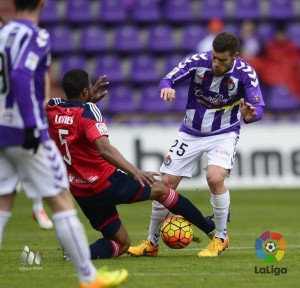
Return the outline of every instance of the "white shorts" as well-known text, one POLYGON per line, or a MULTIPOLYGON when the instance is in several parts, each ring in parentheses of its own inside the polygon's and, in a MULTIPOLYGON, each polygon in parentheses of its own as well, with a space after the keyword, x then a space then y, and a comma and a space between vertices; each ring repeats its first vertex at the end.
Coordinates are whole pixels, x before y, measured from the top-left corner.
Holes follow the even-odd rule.
POLYGON ((206 153, 208 163, 206 165, 214 165, 222 167, 230 171, 233 167, 234 160, 236 151, 236 147, 239 137, 236 133, 232 132, 213 136, 202 137, 190 135, 183 132, 179 132, 177 137, 167 154, 163 163, 160 169, 160 173, 191 178, 192 176, 192 172, 197 162, 204 153, 206 153))
POLYGON ((29 198, 46 197, 50 197, 58 195, 63 189, 68 189, 69 185, 67 175, 66 168, 59 151, 52 139, 47 141, 46 143, 40 144, 36 154, 33 154, 33 151, 24 149, 18 146, 14 147, 0 148, 0 195, 4 195, 12 193, 20 180, 26 193, 29 198))

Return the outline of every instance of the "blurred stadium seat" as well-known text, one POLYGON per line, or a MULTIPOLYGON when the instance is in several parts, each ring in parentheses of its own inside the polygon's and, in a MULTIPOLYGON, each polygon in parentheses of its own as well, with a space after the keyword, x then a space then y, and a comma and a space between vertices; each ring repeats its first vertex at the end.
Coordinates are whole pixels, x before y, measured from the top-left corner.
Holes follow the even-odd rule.
POLYGON ((236 1, 235 6, 234 14, 234 18, 237 20, 241 20, 250 19, 255 20, 260 18, 261 17, 260 4, 260 0, 238 0, 240 1, 236 1))
POLYGON ((267 110, 274 112, 283 111, 287 112, 291 111, 295 111, 300 108, 300 103, 290 92, 285 86, 281 85, 274 85, 269 88, 269 93, 263 98, 265 98, 266 106, 267 110))
POLYGON ((126 53, 130 53, 139 52, 142 48, 142 40, 141 42, 140 32, 137 26, 129 25, 123 25, 121 26, 116 28, 114 34, 114 46, 116 51, 119 52, 126 53))
POLYGON ((135 0, 132 8, 131 15, 132 20, 136 22, 149 23, 154 23, 160 21, 161 17, 161 12, 159 8, 159 0, 135 0))
POLYGON ((201 6, 200 10, 199 19, 204 20, 209 20, 214 18, 223 19, 227 17, 227 13, 224 0, 202 0, 200 6, 201 6))
POLYGON ((109 105, 109 111, 114 113, 123 112, 132 112, 136 110, 137 108, 137 103, 134 96, 134 92, 132 88, 127 86, 122 85, 120 86, 115 86, 110 88, 109 91, 108 99, 109 105))
POLYGON ((267 16, 269 19, 284 20, 291 20, 295 16, 294 11, 295 11, 294 6, 294 1, 292 0, 272 0, 268 2, 268 11, 267 16))
POLYGON ((120 58, 119 55, 115 55, 109 54, 107 55, 102 55, 94 61, 96 65, 95 66, 95 70, 92 77, 95 80, 99 78, 99 77, 103 75, 107 75, 107 81, 111 82, 112 84, 117 83, 124 81, 124 77, 122 71, 122 63, 120 58))
POLYGON ((288 24, 287 25, 287 33, 290 39, 296 44, 299 49, 300 47, 300 22, 292 22, 288 24))
POLYGON ((150 51, 158 53, 161 52, 170 52, 175 50, 176 46, 175 41, 173 37, 173 31, 170 26, 166 25, 156 25, 149 28, 148 34, 147 47, 148 47, 150 51))
POLYGON ((190 25, 186 25, 183 27, 182 36, 181 46, 179 48, 185 52, 188 53, 194 51, 195 53, 199 42, 206 34, 207 33, 205 28, 201 25, 196 24, 192 24, 190 25))
POLYGON ((164 4, 164 16, 168 22, 176 22, 178 23, 181 22, 189 22, 193 20, 193 14, 192 5, 191 1, 181 0, 165 0, 163 4, 164 4))
POLYGON ((127 10, 125 4, 123 0, 103 0, 99 1, 99 19, 101 22, 115 24, 113 23, 118 23, 123 22, 128 19, 127 10))
POLYGON ((260 38, 261 39, 265 42, 266 42, 272 39, 276 30, 276 29, 275 25, 271 22, 259 22, 257 26, 257 33, 260 38))
POLYGON ((174 104, 173 109, 176 111, 185 111, 186 106, 187 102, 188 95, 189 83, 187 82, 185 82, 181 84, 176 88, 176 97, 174 101, 173 99, 174 104))
POLYGON ((228 31, 237 35, 239 34, 240 28, 239 24, 235 22, 229 22, 225 23, 224 27, 224 31, 228 31))
POLYGON ((45 6, 42 12, 40 19, 41 24, 54 24, 58 23, 60 19, 58 6, 56 2, 57 1, 46 1, 45 6))
POLYGON ((69 26, 61 25, 60 25, 50 28, 49 31, 51 39, 51 44, 52 52, 55 53, 70 53, 76 50, 75 46, 73 42, 72 31, 70 27, 69 26))
POLYGON ((73 24, 91 23, 93 20, 93 15, 92 11, 91 0, 67 0, 66 9, 66 14, 65 16, 67 21, 73 24))
POLYGON ((97 53, 105 51, 106 52, 107 51, 109 47, 107 39, 105 32, 103 28, 95 25, 84 27, 81 29, 80 40, 80 49, 85 53, 97 53))
POLYGON ((131 81, 136 84, 152 83, 156 83, 158 78, 158 68, 157 70, 155 58, 153 55, 140 54, 142 55, 136 55, 132 56, 131 63, 130 73, 131 81))
MULTIPOLYGON (((257 26, 257 35, 265 43, 272 39, 278 25, 286 27, 288 36, 300 48, 300 0, 201 0, 100 0, 72 0, 60 1, 48 0, 41 16, 41 24, 50 31, 51 38, 53 59, 61 69, 54 77, 61 78, 65 70, 75 66, 91 68, 91 76, 94 81, 101 75, 108 74, 108 80, 114 85, 122 85, 135 93, 135 101, 144 95, 146 99, 151 98, 148 94, 153 84, 157 86, 161 78, 173 69, 179 62, 192 54, 197 53, 197 45, 202 38, 207 35, 207 24, 209 19, 218 18, 224 21, 224 30, 239 34, 242 21, 246 19, 253 19, 257 26), (147 85, 146 89, 142 89, 143 85, 147 85)), ((277 96, 268 97, 278 92, 284 98, 289 99, 288 92, 283 88, 274 87, 265 91, 272 111, 279 100, 277 96)), ((177 90, 177 98, 171 106, 172 111, 181 111, 185 105, 187 88, 179 86, 177 90)), ((110 100, 105 100, 101 105, 109 112, 110 100)), ((275 110, 280 108, 281 103, 275 110)))
POLYGON ((157 85, 142 85, 140 89, 140 97, 141 101, 140 104, 140 108, 142 111, 149 112, 161 112, 166 111, 164 112, 170 111, 173 105, 173 102, 164 101, 164 100, 160 98, 160 96, 157 85))
POLYGON ((88 66, 86 57, 81 54, 70 54, 72 55, 67 55, 62 57, 61 62, 59 76, 60 74, 60 80, 62 80, 63 76, 68 70, 73 69, 80 69, 87 70, 88 66))

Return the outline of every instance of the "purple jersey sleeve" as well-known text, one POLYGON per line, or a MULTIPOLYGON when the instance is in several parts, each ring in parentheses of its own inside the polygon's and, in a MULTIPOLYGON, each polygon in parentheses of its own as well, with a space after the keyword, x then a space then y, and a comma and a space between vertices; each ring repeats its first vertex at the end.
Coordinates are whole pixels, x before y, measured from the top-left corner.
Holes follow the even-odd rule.
POLYGON ((45 79, 44 79, 46 70, 49 64, 49 35, 45 30, 37 29, 30 38, 30 36, 24 37, 24 51, 21 56, 15 64, 11 73, 11 86, 23 119, 25 127, 30 127, 37 126, 36 119, 34 113, 41 104, 37 102, 42 102, 45 94, 45 79))
POLYGON ((195 71, 198 66, 207 65, 205 60, 208 60, 207 55, 207 53, 202 53, 200 54, 195 54, 181 62, 161 80, 158 87, 159 91, 164 88, 171 88, 178 83, 185 81, 187 79, 191 78, 192 75, 195 74, 195 71))
POLYGON ((259 85, 259 81, 257 77, 256 73, 253 69, 250 71, 247 70, 251 70, 245 66, 245 68, 242 66, 246 65, 245 62, 240 62, 239 67, 243 67, 247 72, 242 74, 241 79, 244 84, 245 94, 245 101, 253 105, 255 108, 257 114, 254 120, 250 122, 243 121, 246 123, 250 123, 258 121, 262 119, 264 115, 264 108, 265 104, 264 102, 262 93, 259 85))
POLYGON ((252 70, 252 74, 250 73, 244 73, 244 75, 242 75, 241 79, 244 84, 245 96, 246 99, 245 100, 253 105, 258 105, 265 106, 265 104, 263 100, 262 93, 260 88, 258 79, 254 70, 252 70), (254 80, 250 77, 254 77, 255 75, 255 80, 254 80))

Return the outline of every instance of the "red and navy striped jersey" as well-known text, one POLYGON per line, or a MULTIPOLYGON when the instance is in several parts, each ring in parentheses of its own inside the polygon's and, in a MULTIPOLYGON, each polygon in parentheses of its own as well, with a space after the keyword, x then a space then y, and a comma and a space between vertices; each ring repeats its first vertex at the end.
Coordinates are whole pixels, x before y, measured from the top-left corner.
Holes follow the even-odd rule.
POLYGON ((58 98, 53 98, 48 103, 46 108, 49 124, 49 132, 51 137, 56 143, 62 155, 67 167, 71 191, 74 196, 89 196, 101 192, 110 185, 108 179, 117 168, 104 160, 99 154, 94 143, 95 140, 101 137, 108 137, 108 133, 104 118, 102 116, 100 111, 96 105, 92 103, 84 103, 77 101, 68 101, 58 98))

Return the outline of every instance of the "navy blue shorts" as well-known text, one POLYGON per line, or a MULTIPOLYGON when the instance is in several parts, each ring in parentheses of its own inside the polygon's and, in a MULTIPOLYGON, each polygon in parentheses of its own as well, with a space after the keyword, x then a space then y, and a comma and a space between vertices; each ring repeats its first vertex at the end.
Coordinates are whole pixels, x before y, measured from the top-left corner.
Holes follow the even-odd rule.
POLYGON ((105 238, 111 238, 119 229, 121 225, 121 221, 115 205, 133 203, 148 200, 151 192, 151 187, 147 184, 143 187, 133 177, 118 170, 110 176, 109 180, 112 185, 98 194, 86 197, 74 197, 85 215, 89 220, 94 229, 101 232, 105 238))

